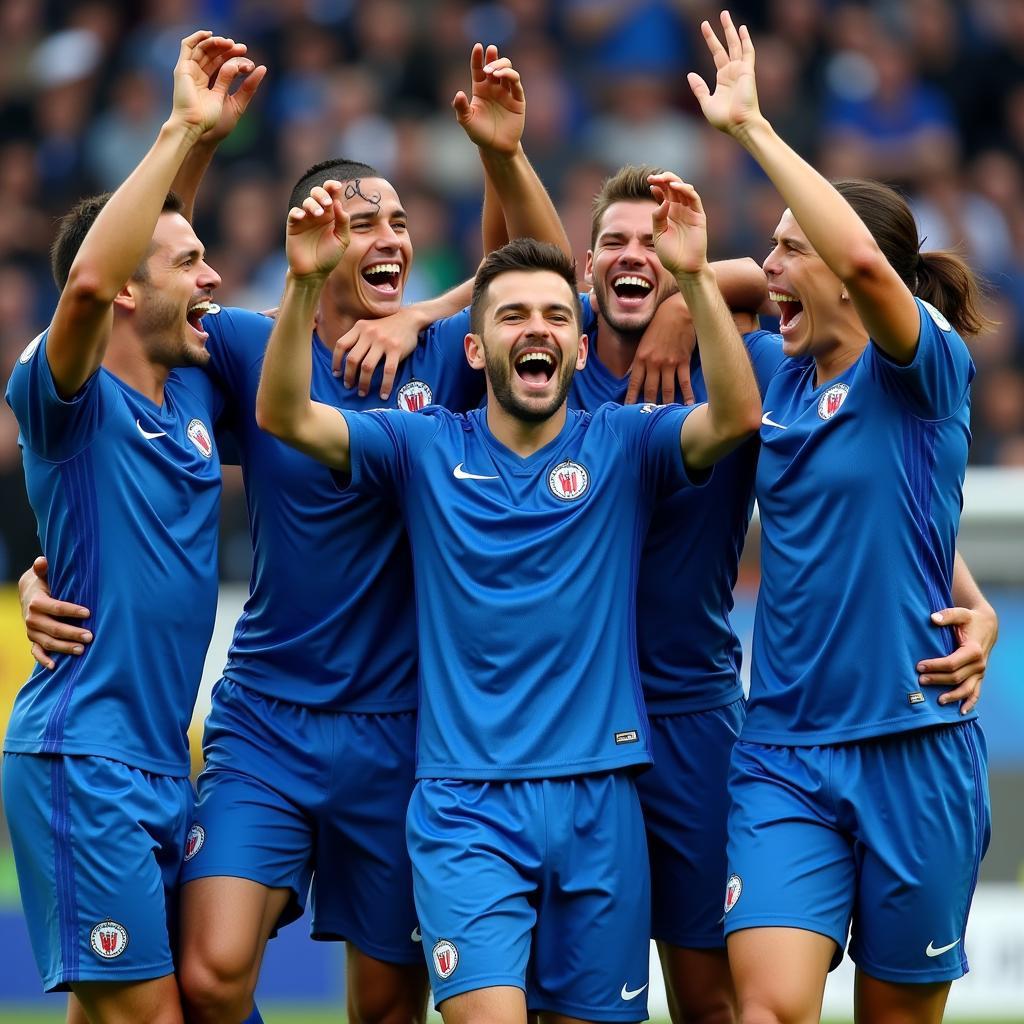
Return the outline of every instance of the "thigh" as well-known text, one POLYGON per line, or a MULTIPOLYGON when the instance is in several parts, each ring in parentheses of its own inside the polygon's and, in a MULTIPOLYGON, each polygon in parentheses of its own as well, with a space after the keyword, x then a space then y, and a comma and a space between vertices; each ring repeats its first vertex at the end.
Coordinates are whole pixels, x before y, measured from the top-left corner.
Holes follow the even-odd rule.
POLYGON ((435 1002, 444 1013, 447 999, 473 990, 509 986, 525 990, 527 965, 536 917, 534 902, 543 849, 542 806, 535 788, 521 782, 499 784, 448 780, 421 780, 415 787, 408 809, 407 834, 412 865, 416 911, 435 1002))
POLYGON ((728 875, 726 853, 728 798, 727 790, 730 755, 745 714, 742 700, 724 707, 690 714, 651 716, 653 768, 637 777, 637 785, 646 826, 651 869, 652 915, 652 938, 682 948, 725 950, 722 922, 722 894, 728 875))
POLYGON ((850 954, 860 969, 879 981, 917 985, 952 981, 969 969, 964 944, 969 909, 990 830, 985 748, 979 725, 973 722, 924 730, 843 748, 843 796, 849 805, 858 841, 859 873, 850 954))
POLYGON ((642 814, 633 778, 623 772, 538 782, 545 797, 545 860, 537 913, 538 918, 528 984, 529 1009, 585 1020, 606 1021, 646 1020, 650 941, 648 861, 642 814))
POLYGON ((346 985, 348 1018, 349 1024, 360 1024, 364 1022, 387 1022, 391 1024, 423 1024, 426 1017, 429 982, 422 955, 416 964, 385 962, 368 955, 349 943, 346 947, 346 985))
POLYGON ((733 1024, 737 1018, 737 1002, 726 949, 681 948, 658 942, 658 951, 665 983, 670 1014, 673 1024, 733 1024))
POLYGON ((181 1024, 183 1018, 176 980, 172 975, 154 980, 114 984, 95 982, 74 983, 73 990, 83 1012, 93 1024, 175 1024, 181 1024))
POLYGON ((36 957, 46 990, 67 989, 72 982, 134 982, 170 975, 174 968, 172 952, 178 869, 193 797, 189 780, 155 776, 104 758, 7 754, 4 759, 4 796, 25 912, 36 957))
POLYGON ((412 890, 412 873, 405 836, 405 817, 414 782, 416 717, 413 713, 378 715, 336 714, 334 726, 335 755, 329 796, 316 820, 315 869, 312 888, 313 936, 319 939, 345 939, 371 958, 395 964, 421 964, 423 960, 412 890))
POLYGON ((940 982, 927 984, 897 984, 873 978, 858 970, 855 981, 854 1015, 856 1021, 868 1024, 941 1024, 951 982, 940 982))
POLYGON ((204 737, 206 764, 198 780, 198 801, 186 844, 181 878, 184 885, 203 878, 228 877, 245 879, 267 889, 285 889, 292 892, 273 931, 301 916, 312 873, 314 837, 313 814, 325 803, 329 756, 322 753, 329 740, 325 738, 322 717, 301 707, 266 699, 233 683, 222 681, 216 689, 204 737))
POLYGON ((830 938, 841 954, 846 944, 855 886, 855 862, 851 840, 842 833, 833 813, 830 783, 832 747, 772 747, 738 741, 734 748, 729 784, 728 853, 729 872, 724 907, 725 929, 727 937, 743 929, 777 927, 815 931, 830 938))
POLYGON ((444 1024, 479 1024, 482 1020, 492 1024, 527 1024, 527 1013, 524 994, 521 988, 508 986, 493 986, 464 993, 448 999, 440 1008, 444 1024))

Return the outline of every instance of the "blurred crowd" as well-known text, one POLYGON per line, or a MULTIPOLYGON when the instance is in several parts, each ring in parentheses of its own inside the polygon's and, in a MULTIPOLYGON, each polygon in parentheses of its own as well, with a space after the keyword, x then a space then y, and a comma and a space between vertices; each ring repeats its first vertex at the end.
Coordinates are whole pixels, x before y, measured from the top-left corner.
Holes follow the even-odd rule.
MULTIPOLYGON (((468 59, 472 42, 496 43, 521 72, 529 104, 524 147, 557 201, 580 262, 588 249, 590 200, 605 174, 626 162, 647 162, 676 171, 699 187, 707 210, 714 257, 764 256, 781 208, 774 191, 735 144, 705 127, 684 79, 687 70, 713 75, 699 32, 700 20, 717 16, 718 4, 697 0, 138 0, 4 0, 0 7, 0 375, 5 381, 18 354, 47 322, 56 298, 47 259, 55 219, 80 195, 117 187, 150 144, 169 109, 170 76, 181 36, 199 26, 241 39, 270 72, 239 130, 223 144, 196 206, 197 229, 223 282, 218 301, 257 309, 276 305, 283 274, 281 242, 289 192, 304 168, 328 156, 348 156, 374 165, 396 184, 408 212, 416 254, 407 299, 429 297, 470 274, 480 257, 481 174, 475 154, 450 112, 452 95, 469 84, 468 59)), ((830 177, 872 176, 897 184, 911 196, 926 249, 958 247, 987 281, 997 330, 972 344, 979 373, 974 387, 972 461, 980 464, 1024 465, 1024 0, 761 0, 731 7, 754 31, 761 107, 785 138, 830 177)), ((15 578, 37 550, 34 521, 25 499, 14 419, 4 404, 0 412, 0 578, 15 578)), ((225 577, 246 579, 250 550, 237 475, 228 474, 223 554, 225 577)))

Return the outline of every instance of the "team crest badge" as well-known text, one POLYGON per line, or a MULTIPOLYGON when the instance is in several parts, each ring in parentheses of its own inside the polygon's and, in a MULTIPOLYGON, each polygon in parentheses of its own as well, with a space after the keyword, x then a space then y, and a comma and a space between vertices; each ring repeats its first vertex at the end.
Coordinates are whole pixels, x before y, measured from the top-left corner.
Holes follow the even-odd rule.
POLYGON ((741 895, 743 887, 741 877, 736 874, 732 874, 728 880, 726 888, 724 906, 724 914, 730 912, 736 905, 741 895))
POLYGON ((934 306, 930 303, 924 300, 919 300, 922 304, 935 324, 944 332, 950 332, 953 328, 947 318, 934 306))
POLYGON ((194 418, 189 423, 187 429, 187 435, 201 455, 207 459, 211 458, 213 450, 211 438, 206 426, 200 419, 194 418))
POLYGON ((432 403, 432 391, 428 384, 418 379, 412 379, 402 386, 397 393, 397 404, 400 409, 411 412, 419 411, 432 403))
POLYGON ((819 417, 823 420, 827 420, 833 417, 839 410, 845 401, 850 389, 846 383, 837 383, 828 388, 821 396, 818 401, 817 410, 819 417))
POLYGON ((189 861, 199 852, 205 841, 205 831, 202 825, 198 823, 194 823, 189 830, 185 841, 184 860, 189 861))
POLYGON ((643 414, 652 414, 660 406, 656 403, 644 403, 640 408, 640 412, 643 414))
POLYGON ((90 945, 94 952, 103 959, 113 959, 121 955, 128 945, 129 937, 126 929, 119 923, 112 920, 105 920, 96 925, 92 930, 90 936, 90 945))
POLYGON ((449 940, 441 939, 432 948, 432 960, 435 971, 442 980, 447 979, 455 970, 458 964, 459 958, 457 947, 449 940))
POLYGON ((30 360, 40 345, 43 335, 41 332, 28 344, 21 354, 19 358, 20 363, 25 364, 30 360))
POLYGON ((549 491, 557 498, 564 501, 571 501, 579 498, 587 491, 589 484, 589 473, 581 464, 567 460, 553 467, 548 478, 549 491))

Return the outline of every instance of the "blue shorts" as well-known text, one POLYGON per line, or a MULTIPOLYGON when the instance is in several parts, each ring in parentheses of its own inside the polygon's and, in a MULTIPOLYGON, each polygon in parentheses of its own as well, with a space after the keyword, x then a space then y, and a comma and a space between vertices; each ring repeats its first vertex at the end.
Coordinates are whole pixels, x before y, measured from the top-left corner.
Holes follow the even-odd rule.
POLYGON ((811 747, 783 747, 737 742, 730 779, 729 876, 726 893, 726 934, 757 926, 787 926, 822 933, 837 942, 839 963, 852 919, 851 958, 867 975, 893 983, 927 983, 954 980, 968 971, 964 942, 968 911, 991 830, 984 737, 976 721, 840 745, 811 747))
POLYGON ((189 779, 152 774, 109 759, 97 757, 5 753, 3 761, 3 801, 12 841, 22 902, 34 952, 45 991, 65 990, 78 981, 123 983, 162 977, 173 973, 177 933, 177 889, 182 847, 193 807, 193 792, 189 779))
POLYGON ((414 782, 415 713, 357 714, 316 710, 263 696, 223 679, 216 686, 204 736, 205 768, 198 780, 199 798, 182 868, 182 883, 210 876, 242 877, 272 888, 290 888, 294 898, 278 923, 281 927, 300 916, 311 884, 313 939, 346 940, 371 957, 393 963, 418 963, 423 958, 417 935, 411 871, 405 843, 404 818, 414 782))
POLYGON ((407 828, 423 947, 437 1004, 467 991, 494 986, 514 986, 524 989, 529 1009, 597 1021, 636 1021, 646 1019, 649 958, 649 874, 643 823, 633 779, 623 772, 554 779, 498 782, 420 780, 410 802, 407 828))
POLYGON ((725 706, 705 711, 650 716, 653 768, 637 777, 637 787, 645 820, 651 870, 652 914, 652 938, 682 948, 723 949, 725 945, 721 894, 728 875, 726 856, 729 764, 733 746, 745 717, 745 701, 740 699, 725 706))

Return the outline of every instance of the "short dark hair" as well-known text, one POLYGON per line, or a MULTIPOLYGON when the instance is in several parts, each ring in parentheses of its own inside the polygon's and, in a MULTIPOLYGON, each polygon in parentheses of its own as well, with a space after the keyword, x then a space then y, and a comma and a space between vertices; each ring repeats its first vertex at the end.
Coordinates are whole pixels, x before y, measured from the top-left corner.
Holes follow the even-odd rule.
POLYGON ((648 165, 626 165, 605 180, 594 198, 592 208, 591 239, 591 250, 595 247, 602 218, 612 204, 623 201, 646 201, 655 202, 648 179, 651 175, 662 173, 658 168, 648 165))
POLYGON ((363 178, 384 178, 383 174, 370 165, 344 158, 332 158, 320 162, 307 169, 295 184, 289 200, 289 208, 300 207, 312 188, 332 179, 342 182, 363 178))
MULTIPOLYGON (((51 270, 58 289, 63 290, 67 282, 72 264, 88 232, 113 193, 108 192, 80 199, 59 221, 56 236, 51 248, 51 270)), ((161 213, 181 213, 185 207, 182 200, 176 193, 168 192, 164 200, 161 213)), ((146 280, 145 258, 132 276, 146 280)))
POLYGON ((536 272, 547 271, 558 275, 566 281, 573 296, 573 309, 577 325, 582 324, 582 310, 577 289, 575 260, 563 252, 558 246, 530 238, 519 238, 490 253, 481 264, 475 276, 470 312, 472 332, 480 335, 489 286, 495 278, 505 273, 520 271, 536 272))

